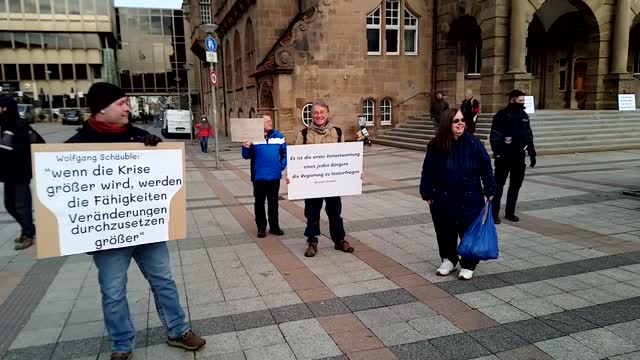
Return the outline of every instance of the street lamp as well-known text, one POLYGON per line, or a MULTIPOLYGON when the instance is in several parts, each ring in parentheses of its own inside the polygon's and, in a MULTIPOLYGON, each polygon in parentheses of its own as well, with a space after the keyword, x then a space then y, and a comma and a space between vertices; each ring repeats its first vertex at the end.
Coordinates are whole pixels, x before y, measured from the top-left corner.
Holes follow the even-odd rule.
POLYGON ((51 84, 50 80, 51 82, 50 74, 51 76, 52 72, 51 70, 47 70, 45 71, 47 80, 49 87, 49 92, 48 96, 50 112, 50 120, 52 123, 53 119, 53 114, 52 99, 51 88, 52 88, 51 84))
POLYGON ((187 63, 183 65, 183 67, 187 72, 188 97, 188 104, 191 122, 190 120, 190 138, 193 143, 193 115, 192 110, 190 82, 190 73, 189 73, 192 67, 192 64, 188 63, 187 63))
MULTIPOLYGON (((211 91, 212 101, 212 114, 214 125, 215 152, 216 168, 219 168, 219 161, 218 138, 218 125, 217 116, 215 87, 212 83, 211 91)), ((206 24, 202 24, 198 26, 202 31, 206 32, 208 36, 212 36, 217 29, 219 25, 212 23, 208 23, 206 24)), ((211 61, 209 65, 210 75, 213 71, 213 63, 211 61)))

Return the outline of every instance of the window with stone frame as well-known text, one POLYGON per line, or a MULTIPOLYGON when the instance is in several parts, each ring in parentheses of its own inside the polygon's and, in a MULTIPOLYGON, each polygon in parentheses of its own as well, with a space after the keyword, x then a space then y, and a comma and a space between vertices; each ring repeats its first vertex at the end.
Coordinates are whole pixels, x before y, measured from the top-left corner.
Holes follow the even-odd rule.
POLYGON ((375 100, 371 99, 365 99, 362 105, 362 113, 363 115, 366 119, 366 124, 369 125, 374 125, 375 123, 375 100))
POLYGON ((386 0, 385 9, 385 53, 388 55, 399 55, 400 51, 399 49, 400 45, 400 0, 386 0))
POLYGON ((380 125, 391 125, 392 123, 392 100, 388 98, 386 98, 381 101, 380 107, 380 111, 381 119, 380 125))
POLYGON ((225 62, 225 78, 222 80, 226 83, 226 87, 228 91, 232 90, 233 84, 233 67, 232 65, 233 61, 230 43, 228 39, 225 42, 225 50, 224 54, 225 62))
POLYGON ((255 47, 255 36, 251 19, 249 18, 247 21, 245 28, 245 63, 246 61, 245 70, 245 76, 247 85, 255 83, 250 77, 250 74, 255 71, 255 59, 254 55, 255 47))
POLYGON ((367 55, 382 55, 384 50, 384 55, 400 55, 402 46, 405 55, 418 55, 419 27, 419 17, 406 6, 405 0, 384 0, 380 5, 367 15, 366 20, 367 55))
POLYGON ((404 13, 404 49, 405 55, 418 55, 418 19, 412 12, 405 8, 404 13))
POLYGON ((632 56, 631 60, 632 62, 631 71, 635 74, 640 74, 640 22, 632 28, 630 35, 630 49, 632 56))
POLYGON ((239 109, 237 115, 238 118, 243 118, 244 116, 243 110, 241 109, 239 109))
POLYGON ((301 114, 302 121, 304 125, 308 127, 311 124, 312 120, 312 109, 313 105, 312 103, 308 103, 303 106, 301 114))
POLYGON ((381 55, 381 43, 382 39, 381 34, 381 7, 379 6, 374 11, 367 15, 366 23, 367 45, 367 51, 369 55, 381 55))
POLYGON ((256 116, 256 112, 254 108, 251 108, 249 112, 249 118, 254 118, 256 116))
POLYGON ((211 8, 209 4, 208 5, 206 1, 200 1, 200 14, 201 22, 202 24, 206 24, 211 23, 211 8))
POLYGON ((234 38, 234 52, 235 60, 234 58, 235 82, 235 89, 239 89, 243 87, 243 69, 242 54, 242 50, 239 32, 236 30, 234 38))

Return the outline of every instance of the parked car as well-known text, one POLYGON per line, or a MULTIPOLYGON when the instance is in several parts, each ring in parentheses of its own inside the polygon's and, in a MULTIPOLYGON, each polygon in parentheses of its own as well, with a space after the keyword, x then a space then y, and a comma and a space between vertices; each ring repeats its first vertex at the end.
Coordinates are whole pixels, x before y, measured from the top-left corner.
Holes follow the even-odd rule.
POLYGON ((62 120, 62 124, 65 125, 81 125, 83 122, 84 117, 83 116, 80 110, 67 110, 66 112, 65 110, 62 120))
POLYGON ((29 104, 18 104, 18 110, 20 118, 28 123, 34 123, 35 121, 33 105, 29 104))

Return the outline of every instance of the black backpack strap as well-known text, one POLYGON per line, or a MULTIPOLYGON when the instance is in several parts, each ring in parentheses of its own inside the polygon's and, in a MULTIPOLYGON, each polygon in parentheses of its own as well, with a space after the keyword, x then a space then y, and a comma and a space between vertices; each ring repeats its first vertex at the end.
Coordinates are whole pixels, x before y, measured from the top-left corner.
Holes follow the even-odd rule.
POLYGON ((338 142, 342 142, 342 129, 338 127, 334 127, 336 131, 338 138, 338 142))
POLYGON ((307 144, 307 140, 308 128, 303 128, 301 132, 302 132, 303 140, 303 144, 307 144))

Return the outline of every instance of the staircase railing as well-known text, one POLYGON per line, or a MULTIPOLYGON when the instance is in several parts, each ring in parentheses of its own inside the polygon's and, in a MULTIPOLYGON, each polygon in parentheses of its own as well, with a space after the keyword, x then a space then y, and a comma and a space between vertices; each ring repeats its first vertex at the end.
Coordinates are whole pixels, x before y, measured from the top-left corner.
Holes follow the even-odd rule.
POLYGON ((395 106, 398 107, 403 104, 416 97, 420 95, 430 96, 430 92, 423 91, 425 92, 421 92, 417 93, 406 99, 397 103, 395 106))

